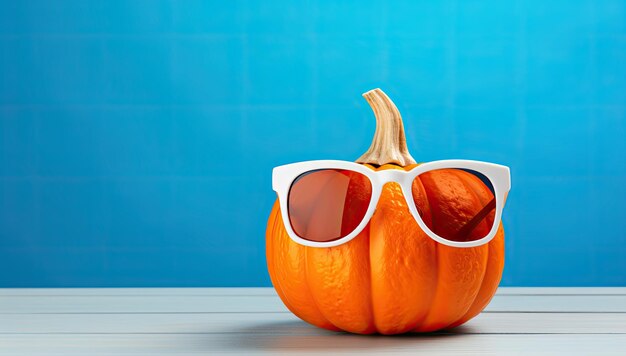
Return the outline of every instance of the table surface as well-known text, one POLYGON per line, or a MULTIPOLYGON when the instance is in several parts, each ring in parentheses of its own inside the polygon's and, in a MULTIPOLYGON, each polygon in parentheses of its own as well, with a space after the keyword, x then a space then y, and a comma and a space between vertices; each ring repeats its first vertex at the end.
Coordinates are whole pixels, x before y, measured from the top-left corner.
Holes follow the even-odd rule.
POLYGON ((0 355, 47 354, 128 354, 137 355, 234 353, 239 354, 266 353, 270 354, 303 352, 316 353, 399 353, 476 354, 480 353, 513 354, 559 353, 572 354, 626 354, 626 288, 501 288, 485 311, 463 326, 451 331, 437 333, 394 336, 365 336, 321 330, 307 324, 292 315, 283 305, 271 288, 126 288, 122 289, 0 289, 0 355))

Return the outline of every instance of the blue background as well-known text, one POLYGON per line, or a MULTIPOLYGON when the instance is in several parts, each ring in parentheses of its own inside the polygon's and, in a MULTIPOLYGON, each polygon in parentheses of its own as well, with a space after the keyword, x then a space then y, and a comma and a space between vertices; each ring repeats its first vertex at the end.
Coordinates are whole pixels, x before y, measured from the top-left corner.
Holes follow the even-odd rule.
POLYGON ((269 178, 272 166, 295 161, 327 158, 353 160, 368 148, 374 129, 374 117, 360 93, 379 86, 391 96, 404 116, 409 146, 418 161, 465 157, 510 165, 513 185, 504 218, 507 235, 507 257, 503 286, 626 286, 626 5, 625 1, 379 1, 372 5, 364 2, 195 1, 0 1, 0 287, 86 286, 270 286, 265 268, 264 227, 274 196, 269 178))

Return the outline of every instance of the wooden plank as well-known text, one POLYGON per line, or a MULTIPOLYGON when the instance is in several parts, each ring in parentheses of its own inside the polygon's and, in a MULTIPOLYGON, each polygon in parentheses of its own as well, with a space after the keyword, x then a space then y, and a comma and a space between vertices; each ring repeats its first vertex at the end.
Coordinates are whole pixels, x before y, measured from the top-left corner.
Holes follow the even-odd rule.
POLYGON ((75 296, 41 297, 10 296, 0 297, 0 314, 25 313, 174 313, 178 312, 189 313, 224 312, 288 312, 277 296, 269 295, 267 296, 162 296, 149 298, 142 296, 75 296))
MULTIPOLYGON (((289 313, 238 314, 229 313, 214 313, 210 314, 56 314, 4 315, 0 320, 0 334, 21 333, 105 333, 109 334, 138 333, 231 333, 254 334, 260 333, 281 334, 307 334, 318 331, 315 327, 309 325, 289 313)), ((571 333, 626 333, 626 314, 596 314, 538 313, 483 313, 462 327, 456 329, 452 332, 473 334, 482 333, 497 334, 520 333, 552 333, 556 334, 571 333)))
POLYGON ((335 354, 342 353, 375 354, 387 353, 438 354, 558 354, 621 355, 626 348, 626 335, 486 335, 462 335, 458 334, 436 335, 416 335, 400 337, 364 336, 333 333, 319 333, 310 335, 234 334, 137 334, 115 335, 107 334, 85 335, 0 335, 0 354, 14 355, 37 354, 54 354, 65 355, 88 354, 162 355, 174 353, 178 355, 224 353, 251 354, 302 353, 317 353, 326 352, 335 354))
POLYGON ((504 296, 496 295, 484 311, 490 312, 569 312, 573 313, 590 312, 603 312, 626 313, 626 295, 512 295, 504 296))
MULTIPOLYGON (((0 297, 5 296, 105 296, 144 296, 148 297, 171 296, 228 296, 232 295, 243 296, 266 295, 277 295, 273 288, 261 287, 246 288, 238 287, 236 288, 0 288, 0 297)), ((624 292, 626 295, 626 287, 624 292)))
MULTIPOLYGON (((288 312, 277 296, 269 294, 252 296, 224 295, 155 296, 151 297, 130 295, 126 296, 69 296, 61 295, 53 297, 29 296, 0 296, 0 314, 27 313, 199 313, 222 312, 288 312)), ((496 295, 485 311, 489 312, 611 312, 626 313, 626 295, 537 295, 496 295)))
POLYGON ((626 295, 626 287, 499 287, 497 291, 497 295, 535 295, 533 296, 542 295, 626 295))
MULTIPOLYGON (((166 296, 208 296, 231 295, 249 296, 254 295, 277 295, 272 288, 262 287, 254 288, 0 288, 0 296, 145 296, 149 297, 166 296)), ((626 295, 626 287, 499 287, 497 295, 626 295)))

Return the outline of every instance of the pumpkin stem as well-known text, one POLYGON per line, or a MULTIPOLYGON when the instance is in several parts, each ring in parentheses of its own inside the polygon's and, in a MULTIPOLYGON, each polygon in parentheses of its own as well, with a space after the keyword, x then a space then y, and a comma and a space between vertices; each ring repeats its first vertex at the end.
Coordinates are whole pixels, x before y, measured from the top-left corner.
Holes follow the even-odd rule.
POLYGON ((391 100, 382 90, 377 88, 364 93, 363 96, 368 102, 374 112, 376 120, 376 128, 373 140, 370 148, 355 162, 366 164, 364 163, 380 166, 387 164, 395 164, 403 167, 417 163, 410 154, 407 147, 403 124, 401 116, 396 106, 391 100))

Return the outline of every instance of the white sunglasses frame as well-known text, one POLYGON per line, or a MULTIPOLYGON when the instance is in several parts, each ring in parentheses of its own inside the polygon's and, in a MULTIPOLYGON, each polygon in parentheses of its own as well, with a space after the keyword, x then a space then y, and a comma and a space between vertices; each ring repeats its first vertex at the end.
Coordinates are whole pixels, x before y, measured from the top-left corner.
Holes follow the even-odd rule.
POLYGON ((357 236, 366 227, 374 213, 384 186, 387 182, 397 182, 400 186, 410 211, 419 226, 431 239, 448 246, 466 248, 484 245, 493 239, 497 232, 501 221, 502 213, 510 187, 510 169, 506 166, 485 162, 469 160, 440 160, 421 164, 408 171, 393 169, 378 171, 373 170, 363 165, 354 162, 335 160, 317 160, 294 163, 275 167, 272 173, 272 182, 273 190, 277 193, 284 226, 289 236, 295 242, 305 246, 322 248, 337 246, 348 242, 357 236), (481 173, 490 180, 494 189, 496 204, 496 211, 493 228, 485 237, 475 241, 461 242, 447 240, 434 233, 424 222, 420 216, 413 201, 412 188, 412 181, 419 175, 432 170, 452 168, 467 169, 481 173), (291 225, 288 212, 288 194, 294 181, 304 173, 322 169, 335 169, 350 170, 362 174, 368 178, 372 186, 372 192, 370 202, 365 215, 357 227, 349 234, 339 239, 327 242, 316 242, 303 239, 296 234, 291 225))

